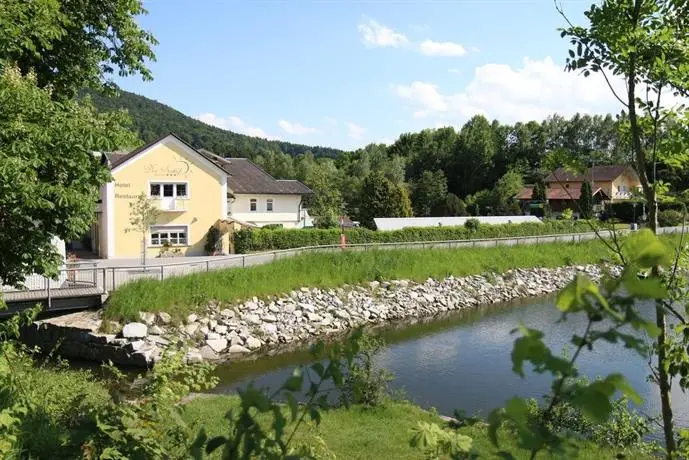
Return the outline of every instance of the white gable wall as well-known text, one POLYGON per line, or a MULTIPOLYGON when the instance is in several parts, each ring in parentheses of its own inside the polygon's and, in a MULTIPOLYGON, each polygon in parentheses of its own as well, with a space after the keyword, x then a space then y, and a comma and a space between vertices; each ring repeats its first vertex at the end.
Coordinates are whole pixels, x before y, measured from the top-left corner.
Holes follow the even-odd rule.
POLYGON ((251 223, 260 226, 271 224, 282 224, 284 228, 293 228, 300 227, 300 204, 302 201, 302 195, 287 195, 281 194, 277 195, 259 194, 235 194, 235 200, 228 199, 228 214, 236 220, 251 223), (257 211, 250 211, 250 199, 257 199, 257 211), (273 199, 273 212, 267 211, 267 200, 273 199))

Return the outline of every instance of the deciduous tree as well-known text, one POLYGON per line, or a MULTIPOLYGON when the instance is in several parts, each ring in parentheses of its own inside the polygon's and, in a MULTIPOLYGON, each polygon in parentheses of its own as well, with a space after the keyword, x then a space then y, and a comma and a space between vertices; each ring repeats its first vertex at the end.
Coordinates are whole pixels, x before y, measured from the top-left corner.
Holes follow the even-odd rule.
MULTIPOLYGON (((151 227, 156 223, 160 213, 159 209, 147 195, 142 192, 135 201, 129 203, 130 212, 129 221, 131 226, 125 231, 132 232, 137 232, 141 237, 141 244, 142 264, 145 268, 147 260, 147 237, 151 227)), ((160 242, 165 244, 166 242, 160 242)))
POLYGON ((407 217, 412 215, 411 203, 406 189, 403 185, 394 183, 379 173, 368 175, 363 184, 360 200, 361 207, 360 212, 360 217, 362 225, 370 228, 374 228, 374 218, 379 217, 407 217))
MULTIPOLYGON (((588 28, 572 25, 560 7, 560 11, 569 26, 561 31, 562 37, 568 37, 572 46, 566 66, 569 71, 580 71, 585 77, 594 73, 602 75, 610 90, 623 107, 624 113, 622 131, 633 153, 633 164, 639 176, 647 203, 649 227, 655 232, 657 227, 657 178, 647 173, 658 157, 661 120, 678 115, 672 102, 668 103, 667 96, 689 95, 689 20, 689 2, 673 0, 605 0, 599 5, 592 5, 585 14, 590 24, 588 28)), ((660 332, 656 341, 658 364, 655 374, 659 388, 663 421, 664 435, 668 458, 675 458, 676 450, 673 416, 670 398, 671 376, 667 353, 666 321, 666 307, 660 300, 656 306, 656 324, 660 332)), ((657 276, 659 271, 656 265, 653 271, 657 276)), ((687 120, 682 112, 678 118, 687 120)))
POLYGON ((54 236, 68 241, 82 236, 88 229, 95 216, 95 208, 99 193, 99 187, 109 179, 109 172, 96 151, 109 151, 136 144, 136 137, 126 129, 129 120, 123 112, 99 114, 87 103, 72 101, 54 102, 50 89, 40 89, 33 74, 22 76, 17 68, 5 68, 0 75, 0 276, 3 284, 19 285, 28 273, 54 274, 61 261, 51 241, 54 236))
POLYGON ((412 202, 415 215, 422 217, 434 215, 435 216, 443 215, 445 211, 444 206, 447 194, 447 180, 444 173, 440 171, 425 171, 418 180, 413 184, 412 191, 412 202))
POLYGON ((0 62, 18 66, 22 73, 35 72, 37 84, 41 87, 49 85, 53 88, 52 97, 71 97, 85 87, 98 88, 103 86, 114 87, 113 75, 123 76, 139 74, 148 81, 152 78, 146 62, 155 58, 152 48, 157 42, 153 36, 139 27, 136 17, 146 13, 141 0, 101 0, 96 2, 87 0, 64 1, 54 0, 4 0, 0 6, 0 62))

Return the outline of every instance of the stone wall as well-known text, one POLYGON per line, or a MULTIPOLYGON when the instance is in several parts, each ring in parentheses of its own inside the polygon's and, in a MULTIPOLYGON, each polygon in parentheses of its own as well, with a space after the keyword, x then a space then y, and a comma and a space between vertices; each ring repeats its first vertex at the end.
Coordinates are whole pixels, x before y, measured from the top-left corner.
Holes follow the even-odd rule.
MULTIPOLYGON (((548 269, 517 269, 498 275, 451 277, 441 280, 428 279, 423 284, 405 280, 379 282, 375 281, 359 286, 344 286, 334 289, 303 288, 283 296, 261 299, 255 298, 233 305, 210 304, 202 311, 188 315, 183 323, 175 323, 167 313, 142 313, 140 322, 115 327, 120 330, 117 335, 97 333, 101 323, 98 312, 82 312, 37 322, 27 333, 27 341, 45 347, 53 346, 61 339, 60 352, 65 356, 100 361, 110 359, 115 363, 138 366, 150 366, 168 349, 184 347, 188 362, 234 359, 262 351, 281 351, 334 334, 341 334, 354 327, 365 325, 379 325, 387 322, 434 316, 443 313, 476 306, 550 294, 564 287, 580 271, 595 281, 600 280, 603 270, 596 265, 548 269)), ((612 275, 619 275, 621 267, 608 267, 612 275)))

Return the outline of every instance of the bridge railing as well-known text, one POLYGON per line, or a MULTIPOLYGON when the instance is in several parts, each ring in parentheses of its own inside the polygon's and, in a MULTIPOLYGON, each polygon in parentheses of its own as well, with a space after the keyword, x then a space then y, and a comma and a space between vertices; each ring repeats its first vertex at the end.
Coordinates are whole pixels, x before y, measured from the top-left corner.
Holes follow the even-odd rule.
MULTIPOLYGON (((125 284, 147 279, 162 280, 173 277, 230 268, 243 268, 267 263, 305 253, 378 250, 411 248, 416 249, 432 249, 445 248, 449 249, 523 245, 563 242, 576 243, 593 239, 597 237, 594 232, 582 233, 460 240, 352 244, 312 246, 247 254, 211 257, 199 260, 175 262, 145 266, 141 265, 104 267, 99 267, 97 263, 83 262, 69 265, 61 271, 56 279, 49 279, 40 275, 27 276, 25 291, 54 291, 62 289, 98 288, 103 292, 111 292, 125 284)), ((683 231, 683 227, 666 227, 658 229, 659 234, 676 233, 683 231)), ((599 230, 600 235, 609 237, 614 233, 610 230, 599 230)), ((626 234, 630 230, 615 230, 616 234, 626 234)), ((16 289, 3 289, 6 292, 16 292, 16 289)))

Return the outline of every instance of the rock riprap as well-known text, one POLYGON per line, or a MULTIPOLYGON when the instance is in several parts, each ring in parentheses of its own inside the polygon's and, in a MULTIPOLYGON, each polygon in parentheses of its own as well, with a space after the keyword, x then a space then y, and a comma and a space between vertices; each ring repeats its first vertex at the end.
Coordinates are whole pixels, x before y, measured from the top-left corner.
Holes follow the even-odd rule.
MULTIPOLYGON (((429 279, 421 283, 405 280, 373 282, 357 286, 344 286, 335 289, 301 288, 286 295, 264 299, 255 297, 231 306, 211 303, 204 309, 188 315, 183 323, 177 323, 166 313, 140 313, 140 322, 125 324, 117 335, 97 333, 100 323, 98 312, 82 312, 36 322, 31 329, 32 343, 44 345, 71 330, 69 342, 78 337, 77 344, 63 343, 61 350, 63 355, 96 360, 110 359, 123 364, 149 366, 159 358, 165 349, 185 347, 188 362, 232 358, 267 349, 279 349, 289 344, 312 341, 320 337, 340 333, 361 325, 377 325, 387 322, 433 316, 452 311, 476 306, 550 294, 564 287, 580 271, 595 281, 601 280, 603 268, 593 265, 554 268, 515 269, 500 275, 492 274, 479 276, 451 277, 441 280, 429 279), (103 353, 97 353, 97 347, 103 347, 103 353), (86 322, 85 315, 93 315, 86 322)), ((614 275, 620 275, 621 267, 606 267, 614 275)))

